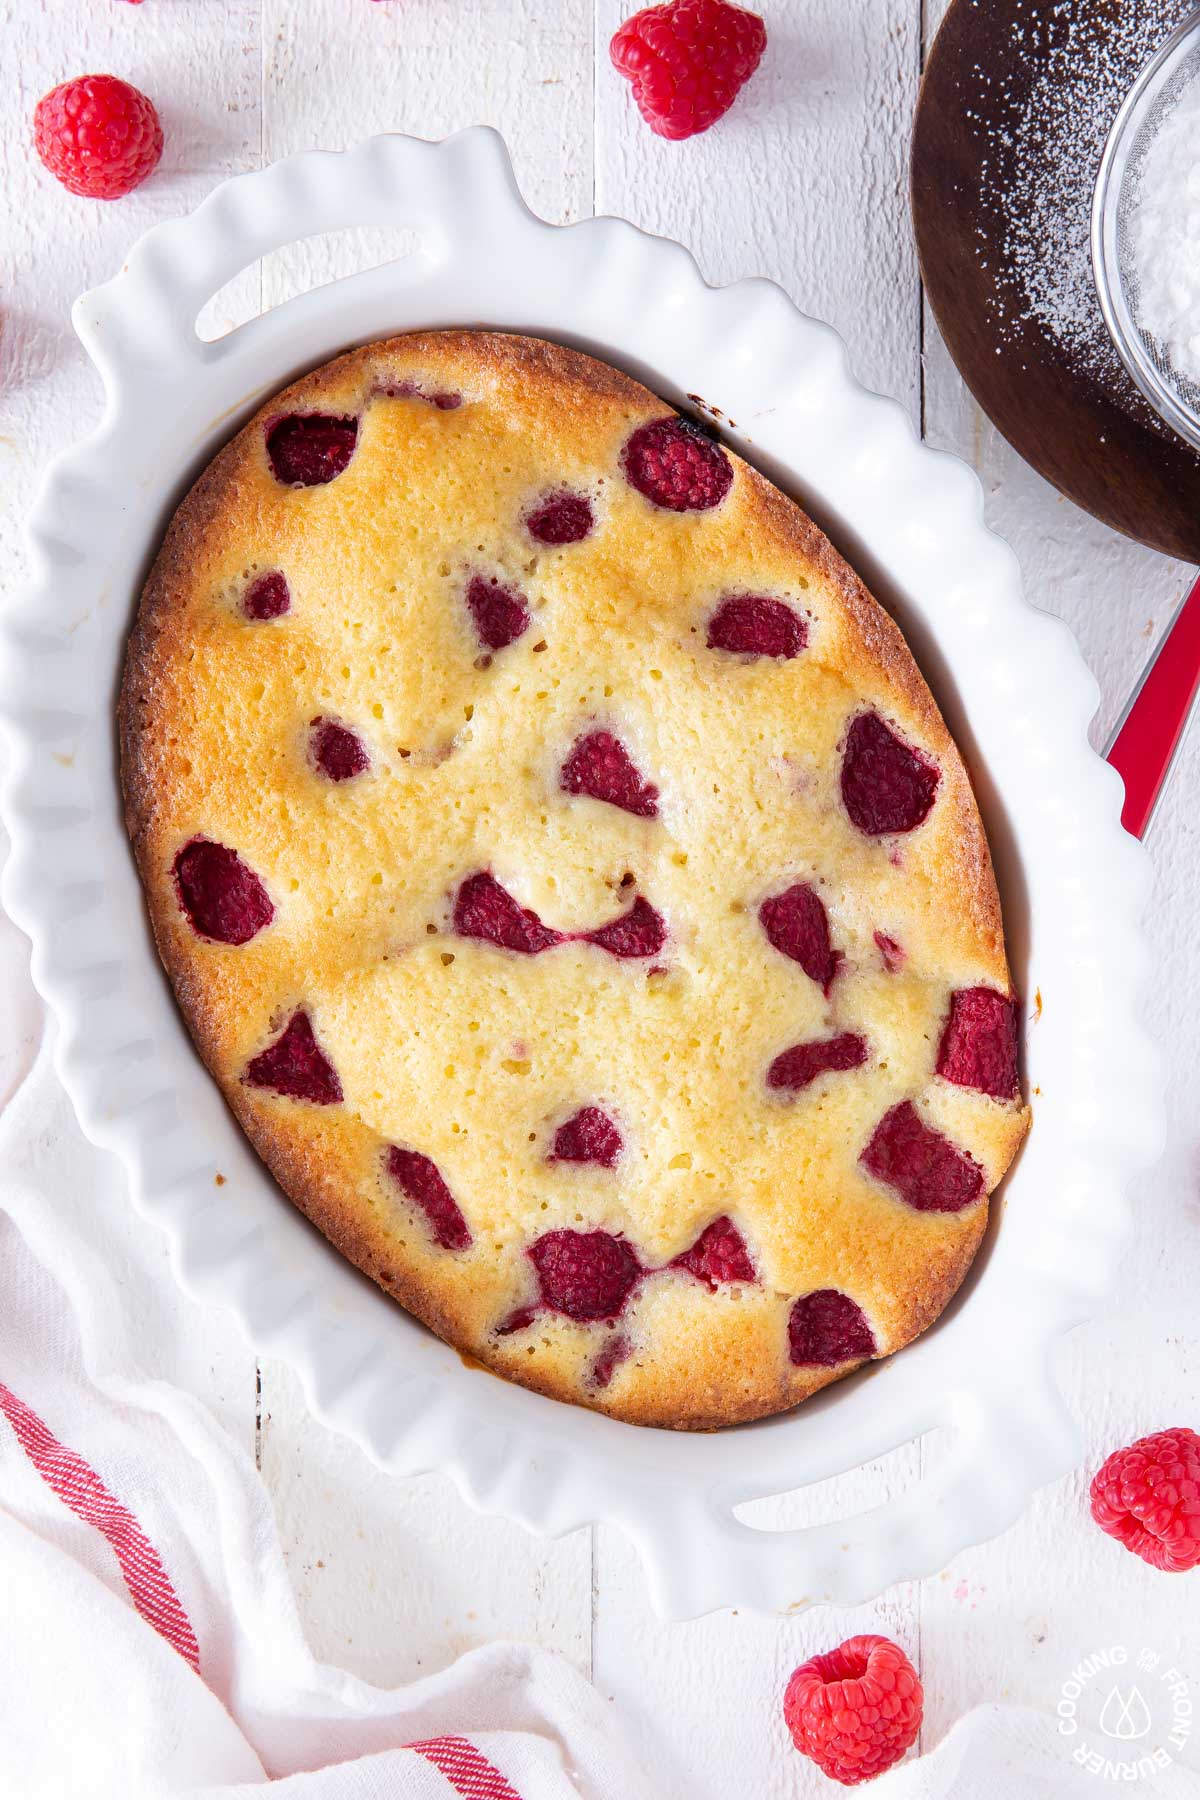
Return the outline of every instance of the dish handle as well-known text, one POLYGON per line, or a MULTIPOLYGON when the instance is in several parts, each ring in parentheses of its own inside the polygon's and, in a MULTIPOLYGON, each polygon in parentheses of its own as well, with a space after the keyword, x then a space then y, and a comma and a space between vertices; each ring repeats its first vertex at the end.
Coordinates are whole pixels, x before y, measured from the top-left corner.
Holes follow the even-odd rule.
MULTIPOLYGON (((996 1537, 1022 1514, 1031 1491, 1069 1472, 1083 1454, 1078 1427, 1046 1372, 1016 1366, 988 1387, 936 1395, 919 1433, 947 1428, 947 1446, 920 1446, 922 1472, 907 1491, 858 1516, 778 1529, 751 1524, 736 1516, 736 1499, 717 1488, 682 1501, 677 1494, 671 1509, 647 1505, 621 1522, 641 1546, 652 1583, 655 1610, 665 1619, 685 1619, 732 1605, 790 1614, 817 1604, 859 1605, 891 1585, 899 1567, 913 1580, 936 1573, 945 1560, 946 1544, 996 1537)), ((846 1445, 847 1470, 879 1453, 877 1441, 873 1452, 846 1445)), ((905 1418, 905 1442, 914 1422, 905 1418)))
POLYGON ((511 219, 513 208, 532 218, 519 192, 503 139, 490 127, 476 126, 438 144, 400 135, 378 136, 346 152, 304 152, 222 183, 193 213, 152 228, 134 247, 116 279, 79 297, 72 314, 75 330, 100 372, 111 399, 121 378, 136 370, 188 381, 223 355, 235 333, 210 341, 197 334, 199 313, 220 289, 263 255, 308 237, 364 226, 409 227, 419 235, 422 253, 435 259, 448 250, 450 220, 456 234, 473 230, 481 239, 491 234, 497 217, 511 219))

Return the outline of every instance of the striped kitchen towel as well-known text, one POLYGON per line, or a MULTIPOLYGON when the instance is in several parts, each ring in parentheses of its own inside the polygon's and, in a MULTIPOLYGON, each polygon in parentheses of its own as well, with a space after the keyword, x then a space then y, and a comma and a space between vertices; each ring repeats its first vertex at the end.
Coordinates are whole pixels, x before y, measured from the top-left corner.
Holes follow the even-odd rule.
MULTIPOLYGON (((226 1316, 186 1299, 171 1280, 161 1237, 131 1212, 119 1167, 84 1141, 33 1024, 32 1068, 0 1116, 0 1794, 8 1800, 222 1800, 396 1800, 636 1800, 648 1793, 600 1696, 564 1660, 528 1645, 491 1644, 407 1688, 387 1692, 315 1660, 304 1642, 268 1497, 252 1462, 195 1396, 195 1373, 229 1324, 226 1316)), ((403 1596, 397 1597, 396 1633, 405 1631, 403 1596)))

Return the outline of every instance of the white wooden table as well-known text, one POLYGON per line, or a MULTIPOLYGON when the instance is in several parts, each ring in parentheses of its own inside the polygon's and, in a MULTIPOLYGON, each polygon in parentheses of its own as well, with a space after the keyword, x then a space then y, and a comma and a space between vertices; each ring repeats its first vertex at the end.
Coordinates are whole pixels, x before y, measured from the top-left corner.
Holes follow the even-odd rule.
MULTIPOLYGON (((147 225, 193 207, 218 179, 305 147, 339 148, 379 129, 436 137, 481 120, 505 133, 528 202, 550 221, 610 211, 691 246, 710 280, 764 273, 845 334, 858 375, 906 406, 932 442, 957 451, 980 471, 991 523, 1017 547, 1031 599, 1069 619, 1104 690, 1100 739, 1187 580, 1187 571, 1115 538, 1044 486, 998 438, 966 394, 923 307, 906 204, 906 146, 924 49, 944 9, 936 0, 759 0, 771 31, 767 61, 732 115, 709 135, 678 146, 650 135, 607 62, 607 40, 634 0, 95 0, 5 0, 0 9, 5 81, 0 101, 5 203, 0 310, 0 512, 6 528, 24 511, 41 460, 86 428, 101 399, 67 322, 74 295, 115 272, 128 245, 147 225), (128 77, 155 98, 167 132, 162 170, 135 196, 109 206, 70 198, 40 169, 29 142, 35 100, 61 78, 101 69, 128 77)), ((614 1531, 598 1528, 550 1545, 468 1511, 443 1477, 394 1482, 308 1416, 295 1382, 196 1309, 213 1346, 207 1398, 256 1455, 275 1504, 306 1626, 318 1654, 383 1684, 399 1683, 499 1634, 533 1638, 566 1654, 613 1700, 663 1795, 796 1797, 832 1791, 788 1746, 778 1712, 783 1682, 795 1663, 853 1631, 882 1629, 910 1649, 925 1676, 927 1747, 972 1703, 1001 1697, 1049 1707, 1079 1656, 1111 1642, 1156 1646, 1200 1680, 1196 1579, 1158 1576, 1102 1538, 1086 1517, 1086 1469, 1044 1494, 1003 1538, 855 1613, 812 1612, 780 1621, 732 1614, 666 1627, 651 1616, 636 1555, 614 1531)), ((1141 1233, 1109 1312, 1063 1348, 1062 1378, 1088 1435, 1090 1469, 1110 1447, 1158 1426, 1200 1422, 1200 1117, 1198 1109, 1200 946, 1194 893, 1200 864, 1200 731, 1183 753, 1150 842, 1159 880, 1150 931, 1155 953, 1154 1028, 1170 1050, 1172 1127, 1168 1158, 1139 1193, 1141 1233)), ((388 253, 388 233, 350 234, 278 254, 237 279, 209 311, 217 330, 302 287, 388 253)), ((812 1495, 769 1503, 764 1519, 860 1508, 917 1472, 919 1447, 812 1495)), ((18 551, 4 529, 0 571, 14 577, 18 551)))

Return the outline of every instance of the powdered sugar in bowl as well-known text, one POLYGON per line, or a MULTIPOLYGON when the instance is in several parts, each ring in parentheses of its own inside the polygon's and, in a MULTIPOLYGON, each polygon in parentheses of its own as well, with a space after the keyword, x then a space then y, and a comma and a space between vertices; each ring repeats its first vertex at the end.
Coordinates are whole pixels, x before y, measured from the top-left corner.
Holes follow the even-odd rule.
POLYGON ((1098 300, 1116 347, 1132 379, 1162 419, 1200 451, 1200 9, 1195 10, 1144 66, 1114 121, 1100 165, 1093 204, 1092 253, 1098 300))

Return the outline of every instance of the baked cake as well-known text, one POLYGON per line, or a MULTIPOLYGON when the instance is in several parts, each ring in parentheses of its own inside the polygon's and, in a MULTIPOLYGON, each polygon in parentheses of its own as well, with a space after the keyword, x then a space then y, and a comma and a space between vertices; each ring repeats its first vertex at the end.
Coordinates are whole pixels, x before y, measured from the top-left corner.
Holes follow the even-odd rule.
POLYGON ((147 584, 130 642, 120 708, 127 818, 159 948, 191 1032, 240 1123, 286 1193, 344 1254, 461 1353, 541 1392, 649 1425, 708 1428, 781 1410, 924 1331, 958 1288, 984 1233, 989 1199, 1027 1130, 1017 1071, 1017 1018, 989 852, 964 766, 899 631, 804 513, 753 469, 624 374, 565 348, 522 337, 453 330, 401 337, 344 355, 273 398, 211 464, 177 511, 147 584))

